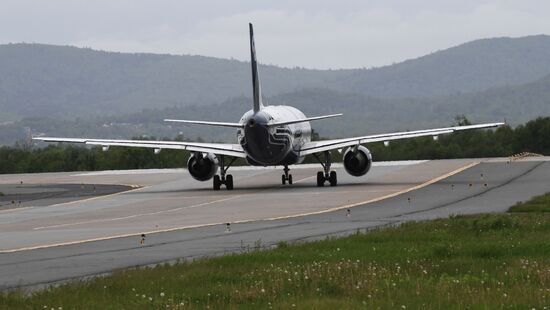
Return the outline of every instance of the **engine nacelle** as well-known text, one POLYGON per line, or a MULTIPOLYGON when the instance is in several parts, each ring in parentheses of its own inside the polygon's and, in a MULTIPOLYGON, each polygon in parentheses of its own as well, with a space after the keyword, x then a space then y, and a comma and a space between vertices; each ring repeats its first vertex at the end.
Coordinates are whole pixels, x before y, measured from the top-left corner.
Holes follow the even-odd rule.
POLYGON ((366 174, 370 170, 372 162, 372 156, 370 152, 366 147, 362 146, 358 146, 354 152, 355 147, 351 147, 347 149, 344 153, 343 158, 343 164, 345 169, 350 175, 358 177, 366 174))
POLYGON ((215 155, 210 153, 205 156, 201 153, 195 153, 188 159, 187 166, 188 170, 191 176, 195 179, 199 181, 206 181, 212 178, 216 173, 218 169, 219 161, 215 155))

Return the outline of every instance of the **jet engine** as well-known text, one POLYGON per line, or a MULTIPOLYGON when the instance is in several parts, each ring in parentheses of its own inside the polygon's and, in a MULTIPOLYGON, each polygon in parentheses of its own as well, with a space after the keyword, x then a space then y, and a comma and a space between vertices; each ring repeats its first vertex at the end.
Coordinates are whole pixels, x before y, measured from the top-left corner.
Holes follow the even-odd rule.
POLYGON ((187 166, 189 172, 193 178, 199 181, 206 181, 212 178, 217 172, 219 163, 217 157, 213 154, 202 155, 204 153, 195 153, 188 159, 187 166))
POLYGON ((344 153, 343 158, 343 164, 345 169, 350 175, 358 177, 366 174, 370 169, 372 162, 372 157, 370 151, 365 147, 360 145, 356 147, 351 147, 347 149, 344 153))

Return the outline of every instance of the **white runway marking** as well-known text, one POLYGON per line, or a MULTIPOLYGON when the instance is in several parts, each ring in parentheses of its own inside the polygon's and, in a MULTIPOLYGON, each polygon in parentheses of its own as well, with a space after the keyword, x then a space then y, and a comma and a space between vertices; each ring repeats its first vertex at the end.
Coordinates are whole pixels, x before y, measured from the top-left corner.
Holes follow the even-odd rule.
POLYGON ((42 230, 51 228, 55 228, 75 226, 85 224, 96 223, 109 222, 121 220, 134 218, 138 217, 155 215, 167 213, 174 212, 186 209, 190 209, 204 206, 235 199, 241 196, 239 195, 229 197, 213 201, 201 203, 199 204, 172 209, 153 212, 136 214, 127 216, 107 219, 101 219, 71 223, 67 223, 48 226, 36 227, 32 230, 42 230))

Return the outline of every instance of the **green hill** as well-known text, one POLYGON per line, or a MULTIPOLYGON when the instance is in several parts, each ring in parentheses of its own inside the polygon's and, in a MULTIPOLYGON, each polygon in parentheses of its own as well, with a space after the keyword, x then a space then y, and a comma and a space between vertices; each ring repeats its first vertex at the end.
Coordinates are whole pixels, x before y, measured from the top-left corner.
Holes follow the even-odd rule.
POLYGON ((517 38, 497 38, 478 40, 397 64, 371 70, 360 70, 352 72, 347 78, 333 81, 332 88, 344 91, 361 93, 376 97, 391 98, 424 97, 444 96, 453 94, 478 91, 494 87, 521 84, 531 82, 549 74, 550 64, 550 36, 540 35, 517 38))
MULTIPOLYGON (((520 124, 537 117, 550 115, 550 75, 536 81, 522 85, 500 87, 473 93, 452 95, 433 98, 381 99, 358 94, 340 92, 323 89, 304 89, 268 98, 272 104, 289 104, 301 109, 307 116, 344 112, 344 117, 313 122, 312 127, 323 136, 338 137, 379 133, 398 130, 409 130, 451 125, 455 116, 465 114, 472 122, 506 121, 513 126, 520 124)), ((0 144, 13 144, 16 140, 25 139, 25 127, 32 128, 34 132, 57 136, 124 138, 143 135, 172 138, 179 134, 192 138, 200 137, 209 141, 235 141, 235 132, 225 128, 164 123, 163 118, 182 118, 236 122, 246 110, 250 109, 250 97, 239 96, 214 105, 208 105, 145 110, 130 114, 112 117, 91 117, 72 120, 59 120, 41 117, 27 118, 9 125, 0 125, 0 144)))
MULTIPOLYGON (((124 115, 147 109, 212 105, 237 96, 250 96, 250 71, 248 63, 232 60, 218 59, 210 57, 112 53, 72 47, 34 44, 9 44, 0 46, 0 121, 18 119, 24 117, 49 116, 54 118, 73 119, 79 117, 124 115)), ((326 89, 338 92, 363 94, 370 97, 397 98, 445 96, 531 82, 550 74, 550 37, 542 35, 519 38, 500 38, 475 41, 393 65, 374 69, 334 70, 312 70, 297 68, 291 69, 272 66, 261 66, 261 75, 264 94, 270 98, 283 93, 294 93, 306 88, 326 89)))

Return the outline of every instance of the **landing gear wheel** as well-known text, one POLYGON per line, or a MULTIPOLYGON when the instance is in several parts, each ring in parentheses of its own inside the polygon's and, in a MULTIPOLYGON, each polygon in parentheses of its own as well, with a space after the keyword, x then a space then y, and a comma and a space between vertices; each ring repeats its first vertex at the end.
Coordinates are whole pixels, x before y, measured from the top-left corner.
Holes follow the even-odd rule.
POLYGON ((292 185, 293 181, 292 180, 292 176, 293 175, 289 174, 290 168, 289 170, 288 165, 285 165, 283 170, 284 172, 281 179, 282 181, 282 185, 284 185, 288 182, 289 185, 292 185))
POLYGON ((319 187, 323 187, 324 185, 325 180, 324 175, 325 174, 321 171, 320 170, 317 174, 317 186, 319 187))
POLYGON ((233 190, 233 178, 231 174, 228 174, 226 177, 225 183, 227 191, 228 190, 233 190))
POLYGON ((220 177, 219 175, 215 175, 213 179, 213 190, 220 190, 221 182, 220 177))
POLYGON ((337 175, 335 171, 331 171, 329 177, 328 181, 329 179, 330 186, 336 186, 337 184, 337 175))

